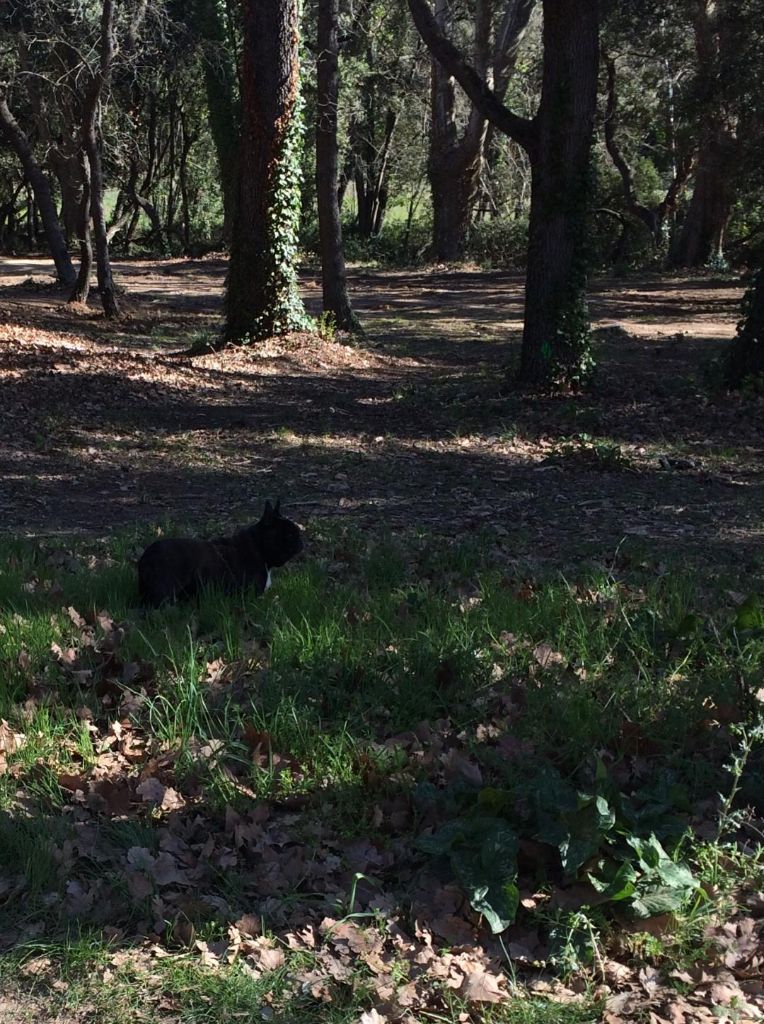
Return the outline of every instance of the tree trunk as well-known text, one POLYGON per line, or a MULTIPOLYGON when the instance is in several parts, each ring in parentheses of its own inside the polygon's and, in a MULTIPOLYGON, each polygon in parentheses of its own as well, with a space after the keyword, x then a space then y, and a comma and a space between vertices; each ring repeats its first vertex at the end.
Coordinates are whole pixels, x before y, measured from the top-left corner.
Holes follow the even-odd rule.
POLYGON ((693 193, 672 258, 672 263, 679 267, 702 266, 712 262, 722 262, 724 258, 724 241, 726 228, 731 214, 734 192, 730 181, 737 151, 737 142, 733 133, 722 124, 708 125, 702 137, 693 193))
POLYGON ((179 168, 179 182, 181 198, 182 236, 183 250, 186 255, 190 255, 191 247, 191 228, 190 205, 188 178, 188 160, 191 150, 196 138, 188 131, 185 112, 181 107, 179 120, 181 135, 181 150, 179 168))
MULTIPOLYGON (((431 120, 427 168, 431 191, 433 214, 433 245, 435 258, 441 261, 459 260, 463 255, 480 164, 479 149, 469 154, 470 159, 463 153, 465 140, 460 140, 457 133, 455 80, 436 58, 431 57, 431 120)), ((435 18, 442 31, 446 29, 450 0, 435 0, 435 18)), ((478 147, 482 144, 485 132, 481 132, 477 140, 478 147)), ((483 126, 486 120, 480 115, 483 126)))
POLYGON ((224 214, 223 238, 230 242, 234 220, 238 186, 237 182, 238 174, 240 113, 237 91, 236 69, 232 55, 228 30, 217 0, 194 0, 192 11, 197 34, 206 44, 204 67, 205 83, 210 129, 217 156, 222 186, 224 214))
POLYGON ((175 208, 176 204, 175 195, 176 154, 175 149, 177 113, 176 95, 173 88, 169 96, 169 112, 168 181, 165 226, 168 250, 172 255, 173 241, 173 236, 175 232, 175 208))
POLYGON ((453 151, 449 162, 441 152, 441 159, 435 160, 437 150, 433 147, 432 158, 428 163, 428 174, 432 196, 433 216, 433 243, 434 255, 437 260, 447 262, 459 260, 463 257, 470 225, 472 209, 479 181, 480 153, 476 154, 468 167, 464 168, 453 151))
POLYGON ((738 388, 749 382, 758 389, 760 395, 764 389, 764 270, 760 269, 756 275, 753 285, 746 295, 743 304, 744 319, 738 329, 737 335, 731 344, 725 359, 725 383, 731 388, 738 388))
POLYGON ((317 111, 316 134, 316 186, 322 269, 323 310, 333 315, 337 327, 350 332, 359 325, 352 310, 348 293, 338 192, 339 188, 337 122, 337 109, 339 90, 338 59, 338 0, 319 0, 317 28, 317 111))
POLYGON ((101 155, 96 126, 96 114, 103 88, 109 76, 115 48, 114 35, 114 21, 115 13, 114 0, 103 0, 101 24, 101 44, 100 63, 87 90, 83 107, 82 134, 83 147, 87 156, 90 174, 90 210, 93 222, 93 233, 95 245, 97 279, 105 317, 112 318, 120 315, 110 263, 107 230, 103 201, 104 185, 101 155))
POLYGON ((525 314, 520 377, 523 382, 537 388, 561 387, 579 382, 591 366, 585 293, 587 274, 585 247, 591 186, 590 157, 597 93, 599 15, 597 0, 544 0, 544 28, 542 94, 538 115, 531 121, 517 115, 504 105, 485 79, 466 60, 440 29, 426 0, 407 0, 418 30, 433 54, 456 79, 477 108, 491 122, 525 148, 531 163, 531 200, 525 314))
POLYGON ((542 96, 538 113, 538 147, 531 152, 532 181, 524 328, 520 372, 521 382, 537 387, 579 384, 591 368, 586 297, 587 273, 586 245, 591 191, 590 155, 597 98, 598 46, 598 0, 544 0, 542 96))
MULTIPOLYGON (((434 56, 431 60, 431 122, 427 168, 431 191, 433 212, 433 245, 435 258, 442 261, 455 261, 463 257, 469 228, 472 208, 477 193, 487 121, 482 113, 473 105, 463 137, 459 137, 457 130, 455 80, 434 56)), ((475 27, 475 69, 484 77, 487 73, 487 51, 490 29, 490 5, 481 0, 476 6, 475 27)), ((447 28, 449 0, 435 0, 435 19, 443 32, 447 28)))
POLYGON ((233 233, 226 294, 225 342, 246 343, 309 326, 298 292, 295 262, 300 201, 298 107, 299 101, 298 0, 245 0, 242 81, 242 128, 239 166, 248 171, 239 175, 237 213, 233 233))
POLYGON ((734 193, 732 181, 738 152, 738 142, 733 123, 726 109, 721 88, 729 56, 728 27, 723 20, 723 12, 714 0, 697 0, 697 11, 694 26, 699 72, 699 101, 702 111, 697 165, 693 195, 671 258, 672 264, 682 267, 701 266, 713 261, 723 262, 724 235, 731 212, 734 193))
POLYGON ((370 238, 381 230, 388 197, 387 180, 392 142, 399 114, 391 108, 387 110, 381 147, 377 148, 373 138, 376 104, 372 82, 367 89, 368 94, 364 99, 365 115, 362 121, 354 120, 351 126, 350 139, 355 158, 354 171, 357 205, 357 232, 364 238, 370 238))
POLYGON ((48 246, 55 265, 59 280, 66 285, 72 285, 76 275, 60 225, 50 185, 34 157, 30 143, 10 110, 4 95, 0 92, 0 130, 21 161, 27 179, 33 189, 35 200, 40 210, 48 246))
POLYGON ((68 302, 86 304, 89 294, 93 263, 93 254, 90 224, 91 220, 90 203, 90 172, 88 159, 86 153, 80 152, 81 166, 80 177, 82 183, 78 208, 77 234, 79 239, 80 257, 80 263, 78 275, 68 302))

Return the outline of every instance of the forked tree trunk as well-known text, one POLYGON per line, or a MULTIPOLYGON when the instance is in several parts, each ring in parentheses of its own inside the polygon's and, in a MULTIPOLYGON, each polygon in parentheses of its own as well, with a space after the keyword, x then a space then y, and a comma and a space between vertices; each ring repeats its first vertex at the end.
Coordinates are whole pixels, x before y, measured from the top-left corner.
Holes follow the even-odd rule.
POLYGON ((348 293, 338 192, 339 176, 338 165, 337 112, 339 88, 338 61, 338 0, 319 0, 317 28, 317 111, 316 134, 316 183, 322 271, 323 309, 333 315, 338 328, 349 331, 356 329, 359 325, 351 307, 348 293))
POLYGON ((245 0, 242 75, 242 122, 237 212, 233 233, 226 294, 225 342, 250 342, 308 326, 298 291, 295 262, 299 212, 298 113, 299 91, 299 63, 298 0, 245 0))
POLYGON ((0 93, 0 130, 21 161, 27 179, 31 185, 36 203, 39 208, 49 249, 54 262, 59 280, 66 285, 71 285, 75 279, 75 272, 60 225, 50 185, 36 160, 30 143, 10 110, 5 96, 0 93))
POLYGON ((524 383, 540 389, 576 384, 584 377, 591 363, 585 295, 587 278, 586 241, 590 194, 590 157, 597 92, 599 16, 597 0, 544 0, 544 25, 542 95, 537 117, 530 121, 511 112, 439 28, 426 0, 407 0, 418 29, 433 54, 458 81, 471 100, 498 129, 506 133, 526 149, 533 168, 525 315, 520 377, 524 383))
MULTIPOLYGON (((454 79, 434 57, 431 63, 431 133, 427 168, 433 204, 433 245, 436 258, 448 261, 459 260, 464 254, 475 202, 479 191, 481 174, 489 131, 489 123, 481 109, 473 103, 463 132, 459 136, 454 79)), ((493 6, 490 0, 476 0, 474 23, 474 68, 478 75, 493 85, 495 96, 503 98, 513 72, 518 51, 536 0, 507 0, 491 54, 491 29, 493 6)), ((435 0, 435 19, 444 32, 447 27, 450 5, 448 0, 435 0)))
MULTIPOLYGON (((460 138, 457 131, 455 79, 436 59, 431 59, 431 120, 427 171, 431 190, 433 213, 433 245, 435 258, 442 261, 454 261, 463 257, 470 220, 471 209, 477 190, 486 124, 484 116, 473 107, 464 135, 460 138)), ((485 52, 489 25, 481 25, 480 13, 487 7, 481 1, 476 18, 476 70, 483 75, 486 71, 485 52)), ((435 0, 435 19, 443 32, 447 28, 449 0, 435 0)))

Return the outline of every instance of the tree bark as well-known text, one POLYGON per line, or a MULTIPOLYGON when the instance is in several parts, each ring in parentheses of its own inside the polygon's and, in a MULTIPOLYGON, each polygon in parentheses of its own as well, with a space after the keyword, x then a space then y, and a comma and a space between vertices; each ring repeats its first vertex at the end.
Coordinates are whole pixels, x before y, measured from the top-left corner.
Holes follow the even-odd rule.
POLYGON ((247 343, 308 326, 298 292, 295 265, 299 202, 298 128, 299 76, 298 0, 245 0, 242 81, 242 125, 239 166, 248 172, 239 174, 237 212, 233 233, 226 294, 225 342, 247 343))
POLYGON ((377 147, 372 136, 376 116, 373 83, 368 83, 367 95, 363 100, 365 112, 362 120, 354 119, 351 125, 350 136, 354 159, 354 177, 357 205, 357 226, 360 237, 369 238, 381 231, 388 198, 387 179, 392 142, 399 114, 390 107, 386 113, 381 145, 377 147))
POLYGON ((489 120, 526 149, 531 163, 531 202, 524 328, 519 380, 537 389, 579 384, 591 367, 586 300, 586 239, 591 188, 590 157, 597 93, 599 14, 597 0, 544 0, 543 77, 539 110, 532 122, 509 110, 439 28, 426 0, 408 0, 412 15, 425 43, 489 120))
POLYGON ((591 185, 590 156, 596 107, 598 62, 598 12, 596 0, 545 0, 542 92, 538 116, 538 148, 532 159, 532 180, 524 327, 520 379, 533 386, 578 384, 590 369, 586 292, 587 280, 586 243, 590 209, 591 185))
POLYGON ((21 161, 27 179, 32 187, 36 203, 39 208, 49 249, 55 265, 58 278, 65 285, 72 285, 76 276, 59 221, 52 193, 48 182, 35 158, 29 141, 10 110, 5 95, 0 91, 0 128, 3 134, 21 161))
POLYGON ((737 336, 732 342, 726 355, 724 371, 726 385, 734 389, 739 388, 749 382, 758 387, 759 393, 764 389, 764 270, 760 269, 756 275, 752 286, 745 296, 743 307, 744 319, 739 326, 737 336))
POLYGON ((338 0, 318 0, 317 49, 316 186, 322 270, 323 310, 333 315, 337 328, 351 332, 358 327, 358 322, 352 310, 348 293, 338 192, 339 186, 337 123, 337 109, 339 90, 338 57, 338 0))
POLYGON ((198 35, 205 45, 204 73, 210 129, 218 160, 223 197, 224 216, 223 238, 230 242, 235 215, 238 175, 240 111, 236 71, 226 24, 217 0, 194 0, 192 8, 195 27, 198 35))
POLYGON ((693 193, 682 228, 671 258, 675 266, 684 267, 701 266, 713 261, 722 262, 725 231, 731 214, 734 192, 733 180, 738 150, 738 143, 733 120, 726 109, 721 91, 723 67, 728 55, 724 52, 727 30, 719 6, 712 0, 698 0, 694 27, 696 48, 699 63, 701 120, 697 163, 693 193))
MULTIPOLYGON (((450 261, 461 259, 464 253, 474 204, 479 189, 481 170, 488 137, 488 123, 482 110, 473 103, 464 132, 458 137, 454 79, 434 57, 431 69, 431 127, 428 169, 433 208, 433 246, 436 259, 450 261)), ((474 69, 481 78, 494 84, 495 95, 502 100, 510 79, 520 43, 536 0, 508 0, 498 33, 492 58, 490 52, 491 0, 478 0, 475 17, 474 69)), ((446 29, 449 0, 436 0, 435 19, 443 33, 446 29)))
POLYGON ((103 89, 109 78, 115 53, 114 25, 115 11, 115 0, 103 0, 99 64, 88 85, 83 102, 81 133, 83 148, 87 158, 90 175, 90 212, 93 223, 97 278, 102 305, 106 318, 114 318, 120 314, 110 263, 107 230, 103 201, 104 184, 101 154, 96 122, 97 112, 103 89))
POLYGON ((80 152, 81 168, 80 175, 82 183, 78 208, 77 232, 80 252, 80 265, 75 284, 69 298, 68 302, 86 304, 89 294, 93 263, 93 252, 90 223, 91 219, 90 200, 91 196, 90 183, 90 170, 89 163, 86 153, 80 152))

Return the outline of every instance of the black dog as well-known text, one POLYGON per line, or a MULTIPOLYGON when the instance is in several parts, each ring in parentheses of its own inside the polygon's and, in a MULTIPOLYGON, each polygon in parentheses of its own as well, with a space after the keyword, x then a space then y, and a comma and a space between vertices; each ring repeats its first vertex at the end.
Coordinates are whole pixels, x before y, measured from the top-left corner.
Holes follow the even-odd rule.
POLYGON ((204 587, 217 586, 230 593, 254 586, 259 596, 270 586, 272 568, 282 566, 303 549, 302 532, 296 523, 280 515, 280 501, 273 507, 268 500, 260 521, 228 538, 219 538, 205 541, 185 538, 169 538, 156 541, 145 550, 138 561, 139 598, 144 605, 157 607, 166 602, 194 598, 204 587))

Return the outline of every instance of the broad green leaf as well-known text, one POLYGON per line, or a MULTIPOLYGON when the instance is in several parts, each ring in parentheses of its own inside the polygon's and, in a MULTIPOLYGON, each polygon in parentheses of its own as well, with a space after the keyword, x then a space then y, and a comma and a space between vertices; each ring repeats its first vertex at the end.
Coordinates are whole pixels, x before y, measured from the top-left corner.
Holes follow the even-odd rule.
POLYGON ((433 856, 446 856, 450 854, 453 845, 456 841, 464 839, 468 832, 468 826, 461 818, 447 823, 435 832, 429 835, 420 836, 417 840, 416 844, 419 849, 433 856))
POLYGON ((588 878, 593 887, 608 901, 618 901, 629 899, 636 891, 637 872, 629 861, 619 865, 611 859, 598 864, 598 874, 588 873, 588 878))
POLYGON ((576 811, 561 814, 560 826, 565 835, 558 843, 563 867, 566 873, 573 874, 588 860, 597 853, 605 840, 607 833, 611 831, 615 824, 615 816, 604 797, 599 796, 595 798, 579 795, 579 806, 576 811))
POLYGON ((643 919, 679 910, 690 894, 690 890, 664 887, 659 887, 647 892, 639 894, 631 901, 630 909, 637 918, 643 919))

